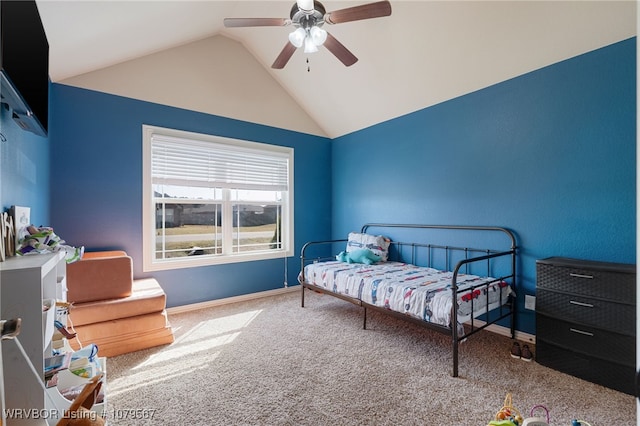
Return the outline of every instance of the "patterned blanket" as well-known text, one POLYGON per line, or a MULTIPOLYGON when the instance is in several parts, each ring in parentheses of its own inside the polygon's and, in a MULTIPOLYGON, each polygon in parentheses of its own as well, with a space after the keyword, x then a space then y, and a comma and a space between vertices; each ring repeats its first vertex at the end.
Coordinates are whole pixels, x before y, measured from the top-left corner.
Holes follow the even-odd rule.
MULTIPOLYGON (((412 316, 427 322, 435 323, 449 327, 451 322, 452 294, 451 289, 453 273, 399 262, 383 262, 372 265, 352 264, 336 261, 309 264, 304 268, 305 281, 336 293, 361 300, 366 303, 412 316)), ((480 277, 475 275, 457 274, 457 295, 458 323, 466 322, 471 317, 486 313, 488 304, 490 309, 506 303, 511 290, 507 283, 490 277, 480 277)))

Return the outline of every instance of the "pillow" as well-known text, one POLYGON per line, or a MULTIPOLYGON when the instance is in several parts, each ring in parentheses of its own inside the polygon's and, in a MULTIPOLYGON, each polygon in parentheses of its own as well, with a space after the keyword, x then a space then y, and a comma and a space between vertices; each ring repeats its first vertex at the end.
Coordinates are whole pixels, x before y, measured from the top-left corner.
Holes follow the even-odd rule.
POLYGON ((349 252, 361 249, 369 249, 375 254, 381 257, 380 261, 385 262, 388 258, 388 250, 390 243, 389 239, 380 235, 377 236, 368 234, 351 232, 348 236, 346 251, 349 252))

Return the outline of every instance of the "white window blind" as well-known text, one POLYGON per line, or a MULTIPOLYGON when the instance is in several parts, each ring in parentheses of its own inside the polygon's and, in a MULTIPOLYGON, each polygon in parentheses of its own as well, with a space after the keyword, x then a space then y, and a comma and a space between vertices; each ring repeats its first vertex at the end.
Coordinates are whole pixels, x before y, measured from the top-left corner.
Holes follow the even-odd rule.
POLYGON ((294 178, 294 148, 277 145, 143 125, 143 267, 145 271, 153 271, 259 260, 276 259, 293 255, 294 239, 294 178))
POLYGON ((155 184, 259 190, 288 191, 289 156, 275 152, 256 151, 248 147, 226 145, 222 143, 197 141, 164 135, 153 134, 151 138, 151 156, 152 180, 155 184))

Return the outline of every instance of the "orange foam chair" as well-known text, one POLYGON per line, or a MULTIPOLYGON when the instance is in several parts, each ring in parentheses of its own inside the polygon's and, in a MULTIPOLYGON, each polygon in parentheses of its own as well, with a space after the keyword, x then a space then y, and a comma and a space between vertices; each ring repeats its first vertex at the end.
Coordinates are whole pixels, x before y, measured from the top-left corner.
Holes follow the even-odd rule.
POLYGON ((100 252, 85 252, 81 260, 67 265, 67 301, 71 303, 69 311, 69 324, 77 334, 77 338, 69 341, 74 350, 91 343, 98 345, 98 355, 110 357, 147 348, 172 343, 174 338, 166 313, 166 295, 158 282, 154 278, 133 279, 133 259, 123 251, 104 251, 100 252))

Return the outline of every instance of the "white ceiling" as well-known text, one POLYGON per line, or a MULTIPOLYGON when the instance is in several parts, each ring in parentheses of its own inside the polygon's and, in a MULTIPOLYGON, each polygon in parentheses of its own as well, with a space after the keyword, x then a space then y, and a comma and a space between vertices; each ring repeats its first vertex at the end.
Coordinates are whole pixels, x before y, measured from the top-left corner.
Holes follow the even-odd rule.
MULTIPOLYGON (((36 0, 50 45, 50 77, 56 82, 146 55, 216 35, 223 35, 240 42, 329 137, 337 137, 395 117, 409 113, 636 35, 636 1, 479 1, 391 1, 392 16, 324 27, 355 54, 360 61, 347 68, 325 49, 306 55, 299 49, 283 70, 272 70, 270 66, 287 41, 291 27, 223 28, 223 17, 287 17, 295 0, 283 1, 85 1, 36 0)), ((324 5, 328 12, 368 2, 366 1, 326 1, 324 5)))

